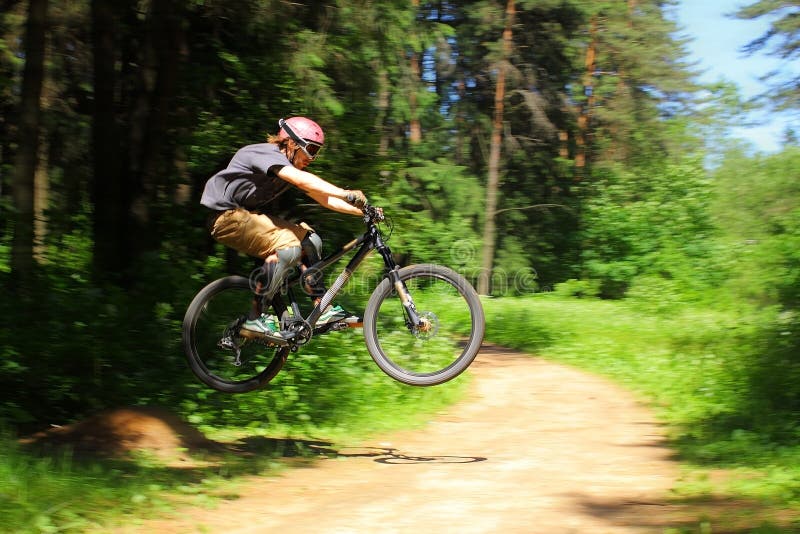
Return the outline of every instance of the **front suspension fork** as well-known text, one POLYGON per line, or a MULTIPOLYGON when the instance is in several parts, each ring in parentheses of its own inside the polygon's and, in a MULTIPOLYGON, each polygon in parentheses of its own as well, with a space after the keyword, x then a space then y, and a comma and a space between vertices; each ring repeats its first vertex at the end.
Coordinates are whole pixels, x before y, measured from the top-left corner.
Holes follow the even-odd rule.
POLYGON ((375 247, 383 258, 389 279, 396 291, 406 312, 408 320, 407 326, 413 331, 424 326, 424 321, 417 312, 416 307, 405 283, 400 277, 399 272, 400 267, 396 264, 389 249, 383 241, 381 236, 376 232, 373 236, 375 241, 375 247))
POLYGON ((403 280, 400 279, 397 267, 389 272, 389 276, 394 288, 397 293, 406 312, 408 319, 408 325, 410 329, 414 329, 424 325, 422 320, 417 312, 416 307, 409 291, 403 280))

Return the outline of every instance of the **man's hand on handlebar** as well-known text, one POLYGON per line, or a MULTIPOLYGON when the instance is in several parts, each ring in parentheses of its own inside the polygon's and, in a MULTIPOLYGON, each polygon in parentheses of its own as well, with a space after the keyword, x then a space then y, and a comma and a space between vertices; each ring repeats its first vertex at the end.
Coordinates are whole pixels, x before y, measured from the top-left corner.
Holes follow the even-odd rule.
POLYGON ((367 204, 367 199, 363 192, 359 190, 346 190, 345 201, 359 209, 363 209, 367 204))
POLYGON ((368 204, 367 199, 363 192, 359 190, 346 190, 345 201, 362 211, 366 222, 371 222, 375 223, 384 221, 385 219, 382 208, 368 204))

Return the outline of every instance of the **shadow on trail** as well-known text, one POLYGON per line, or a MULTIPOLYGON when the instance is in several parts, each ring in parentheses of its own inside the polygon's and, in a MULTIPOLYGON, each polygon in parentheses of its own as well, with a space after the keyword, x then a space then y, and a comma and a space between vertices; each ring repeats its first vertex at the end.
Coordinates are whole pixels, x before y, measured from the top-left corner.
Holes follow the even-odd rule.
POLYGON ((239 440, 231 445, 230 449, 236 454, 245 455, 266 455, 276 458, 280 457, 287 458, 297 458, 335 455, 335 451, 331 450, 332 443, 324 441, 287 438, 274 438, 262 436, 250 436, 239 440))
POLYGON ((696 498, 675 498, 662 501, 639 500, 611 501, 588 497, 581 494, 574 494, 574 499, 584 514, 604 519, 611 525, 618 527, 634 527, 656 532, 668 531, 689 532, 709 532, 729 534, 742 534, 756 532, 780 534, 797 532, 796 514, 781 510, 765 510, 765 503, 747 499, 708 495, 696 498))
POLYGON ((324 457, 333 458, 370 458, 377 463, 394 465, 423 464, 440 464, 473 463, 487 461, 486 457, 470 456, 442 455, 416 455, 403 453, 394 448, 386 447, 349 447, 335 448, 331 442, 300 439, 278 438, 272 438, 260 436, 253 436, 238 441, 233 448, 238 454, 268 454, 273 457, 296 458, 324 457))
POLYGON ((373 458, 375 462, 385 464, 429 464, 434 463, 438 464, 469 463, 474 463, 486 461, 486 457, 468 456, 440 455, 428 456, 420 456, 404 454, 393 448, 375 447, 364 447, 362 448, 343 448, 337 452, 337 457, 354 458, 362 457, 373 458))

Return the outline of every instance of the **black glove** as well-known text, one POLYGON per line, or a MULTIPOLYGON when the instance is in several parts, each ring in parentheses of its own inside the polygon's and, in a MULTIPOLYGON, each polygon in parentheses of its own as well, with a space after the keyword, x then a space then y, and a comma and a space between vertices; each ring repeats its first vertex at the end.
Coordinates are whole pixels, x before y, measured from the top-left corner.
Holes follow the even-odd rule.
POLYGON ((361 191, 355 190, 349 190, 346 194, 345 200, 350 204, 362 210, 367 203, 367 198, 361 191))

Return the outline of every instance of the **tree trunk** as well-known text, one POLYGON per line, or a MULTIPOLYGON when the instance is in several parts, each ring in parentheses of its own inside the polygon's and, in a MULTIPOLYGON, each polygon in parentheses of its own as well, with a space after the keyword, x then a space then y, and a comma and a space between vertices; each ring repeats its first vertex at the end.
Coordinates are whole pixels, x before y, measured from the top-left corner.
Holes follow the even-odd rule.
POLYGON ((459 101, 456 105, 456 116, 455 120, 456 126, 456 135, 454 153, 454 160, 456 164, 460 166, 465 164, 466 141, 467 137, 467 121, 465 117, 464 104, 466 100, 466 82, 462 76, 459 80, 458 85, 458 89, 459 101))
POLYGON ((419 114, 416 90, 417 90, 420 74, 419 59, 416 53, 412 53, 410 61, 411 63, 411 90, 409 95, 410 117, 410 124, 409 139, 412 144, 416 144, 420 143, 422 139, 421 126, 419 118, 419 114))
POLYGON ((496 88, 494 102, 495 106, 488 169, 488 179, 486 195, 485 222, 483 238, 483 248, 482 267, 479 275, 477 292, 482 295, 489 295, 496 240, 495 221, 499 183, 500 163, 504 108, 505 86, 505 64, 511 54, 512 38, 512 27, 515 10, 514 0, 508 0, 506 10, 506 23, 503 35, 503 54, 499 62, 496 88))
POLYGON ((48 0, 29 0, 25 37, 25 65, 23 74, 19 128, 19 145, 13 177, 13 200, 16 211, 12 253, 12 272, 20 287, 26 289, 31 280, 34 263, 33 251, 34 245, 34 212, 35 180, 39 151, 39 137, 41 114, 41 97, 44 77, 45 35, 48 0))
POLYGON ((591 116, 595 101, 593 80, 596 67, 597 35, 597 14, 590 21, 590 38, 585 57, 585 67, 583 83, 583 89, 586 100, 580 111, 578 118, 578 135, 576 139, 577 149, 575 160, 576 180, 580 180, 583 176, 589 157, 591 128, 591 116))
POLYGON ((376 67, 378 70, 377 83, 378 81, 377 102, 377 110, 375 128, 379 133, 378 155, 384 157, 388 156, 390 136, 386 126, 386 121, 388 116, 390 103, 390 94, 388 73, 382 65, 378 64, 376 67))
MULTIPOLYGON (((409 140, 412 144, 416 144, 420 143, 422 139, 421 128, 416 91, 417 91, 420 79, 420 71, 419 58, 416 52, 412 50, 410 60, 410 68, 411 76, 409 98, 410 115, 409 136, 409 140)), ((419 8, 419 0, 412 0, 412 5, 414 9, 415 17, 419 8)))
POLYGON ((122 201, 124 181, 122 170, 119 137, 116 124, 116 110, 114 96, 116 80, 115 64, 116 54, 115 32, 117 28, 112 2, 105 0, 92 0, 91 6, 94 79, 94 103, 92 129, 93 176, 92 189, 94 245, 93 256, 93 273, 96 279, 114 278, 120 266, 129 259, 126 252, 127 244, 124 239, 127 220, 127 209, 122 201))
POLYGON ((46 243, 48 223, 46 211, 49 205, 50 187, 49 175, 48 171, 49 165, 49 145, 46 138, 42 138, 40 141, 39 157, 34 179, 34 257, 37 262, 42 263, 46 261, 46 243))

